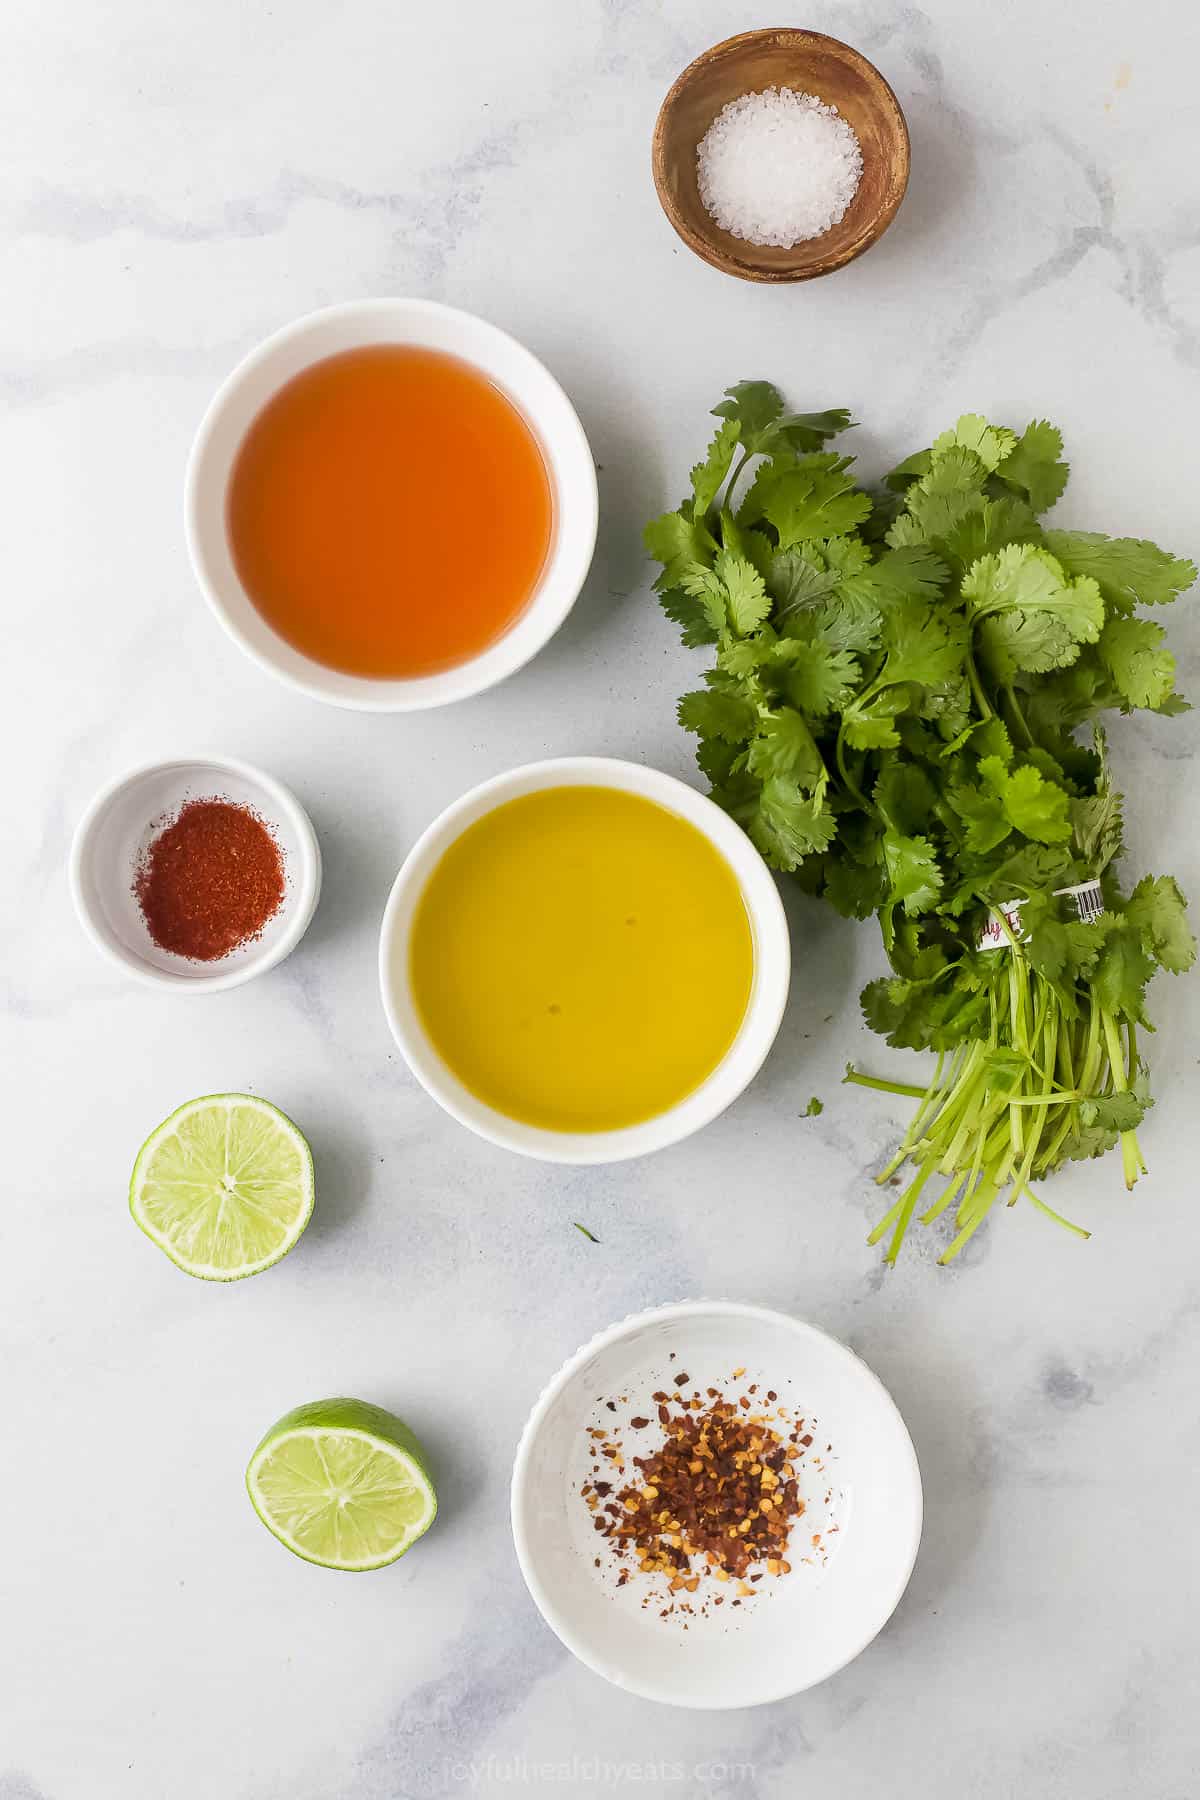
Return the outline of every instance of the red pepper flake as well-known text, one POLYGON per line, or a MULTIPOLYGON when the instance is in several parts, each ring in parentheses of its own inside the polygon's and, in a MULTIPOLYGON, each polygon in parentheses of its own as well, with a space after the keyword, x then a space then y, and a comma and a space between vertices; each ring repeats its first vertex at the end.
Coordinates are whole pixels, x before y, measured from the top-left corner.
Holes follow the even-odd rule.
POLYGON ((617 1559, 634 1558, 641 1572, 665 1577, 671 1594, 695 1593, 702 1575, 738 1580, 742 1597, 754 1593, 745 1578, 754 1566, 764 1564, 770 1576, 788 1572, 785 1553, 792 1524, 805 1511, 797 1483, 787 1463, 781 1438, 762 1418, 748 1418, 740 1407, 720 1397, 698 1414, 699 1398, 672 1416, 666 1407, 658 1408, 665 1440, 656 1452, 631 1459, 639 1476, 605 1506, 601 1528, 617 1559))
POLYGON ((268 825, 249 808, 215 797, 188 801, 154 838, 135 869, 133 889, 151 937, 160 948, 194 961, 214 962, 258 936, 283 903, 285 888, 282 853, 268 825))
POLYGON ((631 1428, 637 1430, 645 1429, 650 1423, 649 1418, 642 1416, 631 1418, 630 1423, 631 1428))

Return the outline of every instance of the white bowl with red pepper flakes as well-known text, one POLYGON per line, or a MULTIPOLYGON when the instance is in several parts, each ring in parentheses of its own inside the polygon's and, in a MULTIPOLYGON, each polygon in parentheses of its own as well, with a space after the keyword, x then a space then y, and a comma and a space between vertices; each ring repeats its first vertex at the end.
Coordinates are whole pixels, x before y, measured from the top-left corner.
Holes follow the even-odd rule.
POLYGON ((512 1482, 512 1526, 521 1571, 543 1618, 575 1656, 614 1684, 663 1703, 706 1709, 745 1707, 785 1698, 823 1681, 860 1653, 888 1621, 909 1582, 921 1535, 922 1491, 915 1453, 903 1420, 881 1382, 851 1350, 810 1324, 770 1310, 733 1302, 691 1301, 635 1315, 593 1338, 564 1365, 535 1404, 518 1447, 512 1482))

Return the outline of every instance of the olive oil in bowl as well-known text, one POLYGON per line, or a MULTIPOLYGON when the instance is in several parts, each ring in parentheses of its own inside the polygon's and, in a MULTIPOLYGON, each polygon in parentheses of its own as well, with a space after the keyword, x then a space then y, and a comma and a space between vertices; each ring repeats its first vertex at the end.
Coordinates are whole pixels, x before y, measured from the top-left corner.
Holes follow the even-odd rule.
POLYGON ((730 1050, 746 1013, 754 977, 754 939, 737 875, 707 837, 686 819, 639 794, 603 786, 546 787, 499 805, 467 827, 435 865, 417 902, 409 939, 409 976, 413 998, 425 1033, 447 1068, 470 1093, 500 1114, 544 1130, 571 1133, 614 1132, 667 1112, 701 1086, 730 1050))

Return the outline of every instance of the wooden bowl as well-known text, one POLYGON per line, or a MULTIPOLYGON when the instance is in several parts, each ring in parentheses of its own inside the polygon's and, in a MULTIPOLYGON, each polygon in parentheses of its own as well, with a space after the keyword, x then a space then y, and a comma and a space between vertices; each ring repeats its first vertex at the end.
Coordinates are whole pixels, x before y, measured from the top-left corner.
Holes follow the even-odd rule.
POLYGON ((868 249, 891 223, 904 195, 909 175, 910 143, 904 115, 889 82, 857 51, 839 40, 811 30, 766 29, 737 35, 709 49, 684 70, 665 97, 656 122, 652 151, 653 176, 661 204, 679 236, 700 257, 723 272, 756 282, 792 282, 810 279, 841 267, 868 249), (697 148, 718 113, 730 100, 771 87, 785 87, 811 94, 837 109, 857 134, 864 162, 860 185, 843 219, 821 236, 787 247, 755 245, 722 229, 707 210, 699 194, 697 148))

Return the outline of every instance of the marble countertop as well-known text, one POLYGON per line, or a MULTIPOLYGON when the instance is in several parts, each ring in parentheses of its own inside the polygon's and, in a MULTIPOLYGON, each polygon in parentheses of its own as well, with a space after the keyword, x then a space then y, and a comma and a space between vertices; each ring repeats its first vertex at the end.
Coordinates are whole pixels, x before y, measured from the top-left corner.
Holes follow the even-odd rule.
MULTIPOLYGON (((812 1, 802 19, 856 42, 893 81, 913 129, 912 189, 892 232, 861 263, 810 287, 761 289, 727 280, 689 255, 660 216, 647 151, 657 102, 682 64, 720 36, 774 19, 733 0, 450 0, 449 5, 9 0, 0 75, 2 589, 7 623, 3 920, 4 1219, 0 1277, 0 1800, 359 1800, 531 1790, 689 1795, 1184 1800, 1198 1760, 1198 1383, 1196 990, 1163 977, 1154 994, 1157 1107, 1143 1135, 1152 1175, 1131 1199, 1108 1164, 1063 1176, 1055 1203, 1095 1228, 1084 1246, 1021 1208, 995 1221, 949 1273, 919 1243, 887 1277, 864 1240, 877 1203, 870 1181, 903 1111, 837 1084, 847 1058, 889 1056, 858 1022, 856 988, 880 963, 874 938, 790 894, 797 970, 784 1032, 761 1078, 703 1137, 638 1164, 573 1172, 521 1162, 469 1137, 425 1099, 394 1054, 376 995, 375 936, 388 884, 413 836, 461 789, 515 762, 572 751, 619 753, 695 778, 673 706, 698 666, 650 600, 639 526, 676 497, 725 384, 768 375, 800 406, 849 405, 870 474, 968 409, 1061 425, 1075 469, 1062 516, 1198 550, 1193 428, 1200 402, 1200 229, 1193 199, 1200 23, 1178 0, 812 1), (295 315, 348 296, 422 294, 480 311, 530 344, 572 393, 600 464, 602 530, 592 578, 566 629, 530 667, 493 694, 423 718, 357 716, 309 703, 271 682, 222 637, 200 600, 184 552, 180 486, 189 442, 213 386, 257 339, 295 315), (808 1696, 754 1712, 687 1716, 612 1690, 567 1656, 536 1614, 514 1564, 507 1523, 507 1472, 521 1420, 545 1377, 590 1332, 636 1307, 697 1292, 761 1300, 805 1315, 853 1343, 890 1385, 909 1421, 925 1474, 927 1535, 913 1581, 891 1625, 855 1664, 808 1696), (136 988, 95 956, 74 923, 63 870, 72 825, 96 786, 127 764, 192 746, 257 760, 295 787, 325 848, 326 893, 302 950, 250 987, 195 1000, 136 988), (186 1096, 251 1085, 305 1124, 318 1157, 318 1215, 282 1269, 229 1289, 185 1281, 126 1218, 126 1175, 146 1131, 186 1096), (287 1557, 260 1528, 241 1488, 247 1451, 282 1410, 324 1392, 355 1392, 401 1409, 428 1439, 439 1467, 443 1517, 417 1555, 372 1578, 339 1579, 287 1557)), ((1200 890, 1195 716, 1117 726, 1115 761, 1133 795, 1131 858, 1200 890)), ((1185 688, 1200 689, 1195 624, 1174 619, 1185 688)))

